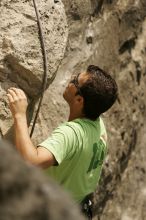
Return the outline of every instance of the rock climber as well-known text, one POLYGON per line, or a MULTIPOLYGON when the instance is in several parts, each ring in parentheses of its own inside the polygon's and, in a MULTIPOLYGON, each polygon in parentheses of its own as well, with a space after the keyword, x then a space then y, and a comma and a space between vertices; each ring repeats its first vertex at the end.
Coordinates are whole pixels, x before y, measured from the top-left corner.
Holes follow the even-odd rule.
POLYGON ((44 168, 46 173, 54 179, 73 195, 74 200, 80 203, 91 193, 95 190, 100 177, 102 167, 107 151, 107 135, 101 114, 107 111, 115 102, 117 98, 118 92, 117 84, 110 74, 107 73, 97 66, 90 65, 85 72, 82 72, 72 78, 65 90, 63 94, 64 99, 66 100, 69 106, 70 110, 68 121, 62 124, 54 130, 51 136, 50 136, 36 147, 33 144, 30 138, 28 129, 26 113, 28 102, 25 94, 21 89, 15 88, 9 88, 7 94, 10 108, 14 120, 15 138, 15 144, 17 149, 24 159, 37 166, 44 168))

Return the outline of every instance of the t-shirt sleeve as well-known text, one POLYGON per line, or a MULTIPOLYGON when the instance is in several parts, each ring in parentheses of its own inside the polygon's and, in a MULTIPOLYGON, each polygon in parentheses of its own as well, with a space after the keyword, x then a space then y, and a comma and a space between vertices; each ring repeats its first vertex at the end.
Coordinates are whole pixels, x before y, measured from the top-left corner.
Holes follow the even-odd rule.
POLYGON ((73 127, 71 127, 67 125, 62 125, 55 129, 54 131, 50 137, 49 137, 44 141, 40 144, 39 145, 39 146, 44 147, 50 151, 54 156, 56 160, 58 163, 59 165, 62 161, 70 159, 74 154, 76 150, 77 144, 78 139, 76 138, 76 134, 72 128, 73 127))

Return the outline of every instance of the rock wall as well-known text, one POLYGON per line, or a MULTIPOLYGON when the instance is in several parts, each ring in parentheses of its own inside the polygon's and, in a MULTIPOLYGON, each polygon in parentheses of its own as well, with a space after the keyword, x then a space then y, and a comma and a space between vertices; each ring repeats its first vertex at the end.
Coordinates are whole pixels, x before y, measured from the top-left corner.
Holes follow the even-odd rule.
MULTIPOLYGON (((23 89, 28 96, 30 103, 29 116, 33 110, 34 104, 41 95, 42 84, 44 71, 43 68, 44 65, 39 31, 36 14, 34 8, 33 1, 22 1, 18 0, 14 1, 6 0, 4 1, 0 1, 0 10, 1 18, 0 31, 1 29, 0 38, 0 80, 1 84, 0 89, 2 95, 0 107, 7 105, 5 94, 7 89, 11 86, 15 86, 23 89)), ((65 50, 68 37, 68 31, 65 11, 62 1, 44 0, 42 1, 37 1, 37 5, 40 16, 40 18, 48 62, 47 66, 48 70, 47 81, 47 88, 54 78, 55 78, 56 72, 64 55, 65 50)), ((2 121, 1 130, 4 135, 12 123, 10 121, 11 116, 8 110, 5 111, 0 114, 0 121, 2 121)))
POLYGON ((9 219, 14 220, 43 220, 62 220, 66 219, 71 220, 77 219, 80 220, 84 220, 84 219, 79 210, 79 209, 67 194, 55 183, 51 180, 46 178, 38 169, 24 162, 18 153, 13 148, 13 146, 11 146, 7 143, 0 141, 0 155, 3 155, 0 162, 0 219, 3 220, 9 219))
MULTIPOLYGON (((145 133, 146 129, 145 125, 146 117, 146 42, 146 0, 127 0, 123 1, 117 0, 61 0, 64 4, 67 18, 69 35, 64 57, 58 69, 56 78, 46 91, 40 114, 38 119, 33 137, 34 144, 37 144, 44 140, 56 126, 68 118, 68 107, 62 97, 63 91, 71 75, 76 72, 84 71, 89 64, 93 64, 98 65, 110 73, 117 81, 119 88, 119 97, 117 102, 110 111, 102 116, 107 126, 109 141, 109 152, 105 163, 101 182, 96 191, 94 209, 95 219, 136 220, 141 220, 146 218, 145 208, 146 202, 145 196, 146 192, 145 184, 146 178, 146 164, 144 156, 146 151, 145 147, 146 141, 145 133)), ((0 117, 2 134, 4 135, 10 126, 11 117, 4 98, 5 93, 4 84, 12 84, 11 79, 5 77, 5 74, 0 74, 1 88, 0 86, 1 96, 1 110, 0 117)), ((15 82, 22 89, 21 83, 15 82)), ((39 86, 34 88, 39 91, 39 86)), ((63 41, 66 42, 66 37, 63 41)), ((49 57, 51 55, 49 50, 49 57)))

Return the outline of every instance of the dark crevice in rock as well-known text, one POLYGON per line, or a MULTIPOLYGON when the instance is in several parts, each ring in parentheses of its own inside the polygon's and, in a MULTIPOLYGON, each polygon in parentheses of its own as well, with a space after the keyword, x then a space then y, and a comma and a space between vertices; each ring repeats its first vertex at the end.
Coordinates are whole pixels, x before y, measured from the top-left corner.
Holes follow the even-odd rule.
POLYGON ((94 215, 97 215, 99 220, 103 212, 107 202, 113 197, 113 192, 115 192, 118 185, 121 181, 121 177, 128 165, 128 163, 131 157, 131 155, 135 148, 137 141, 137 133, 136 129, 133 128, 132 132, 131 133, 131 142, 127 150, 127 153, 126 151, 122 153, 116 164, 117 164, 117 167, 108 174, 105 174, 105 170, 103 170, 101 181, 99 188, 98 195, 96 196, 98 199, 95 206, 94 207, 93 211, 94 215))
POLYGON ((54 2, 55 4, 59 2, 59 0, 54 0, 54 2))
POLYGON ((93 37, 91 36, 87 37, 86 36, 86 40, 87 44, 92 44, 93 42, 93 37))
POLYGON ((122 140, 124 140, 125 135, 125 131, 123 131, 122 130, 121 135, 122 140))
POLYGON ((72 3, 70 9, 70 14, 72 17, 72 19, 76 21, 77 20, 81 20, 81 18, 78 11, 78 6, 74 3, 72 3))
POLYGON ((130 53, 131 53, 131 49, 134 48, 135 44, 135 42, 136 38, 131 38, 133 39, 130 39, 124 42, 121 46, 119 50, 119 54, 121 54, 128 50, 129 52, 130 53))
POLYGON ((132 139, 127 152, 125 152, 127 153, 123 152, 121 158, 119 158, 118 163, 120 166, 120 174, 122 174, 125 170, 127 168, 128 162, 130 158, 132 153, 135 148, 137 140, 137 131, 133 128, 132 134, 131 135, 131 139, 132 139))
POLYGON ((23 13, 23 16, 33 21, 37 21, 36 18, 28 14, 23 13))
POLYGON ((113 2, 113 0, 106 0, 107 5, 108 4, 112 4, 113 2))
POLYGON ((104 2, 104 0, 99 0, 97 6, 94 11, 93 14, 93 16, 97 15, 100 11, 101 12, 104 2))
POLYGON ((142 73, 141 68, 139 63, 135 61, 134 64, 135 62, 136 70, 136 79, 139 86, 140 84, 140 82, 142 73))
POLYGON ((1 127, 0 130, 0 138, 3 138, 3 133, 1 127))
POLYGON ((77 21, 75 20, 81 20, 81 19, 80 15, 76 12, 71 12, 71 13, 73 20, 77 21))
POLYGON ((127 25, 127 29, 129 27, 131 30, 138 29, 135 31, 140 32, 141 28, 141 24, 140 26, 141 21, 143 21, 145 17, 145 12, 144 12, 136 7, 132 6, 134 7, 131 6, 131 7, 127 9, 127 10, 122 16, 121 21, 122 23, 127 25))

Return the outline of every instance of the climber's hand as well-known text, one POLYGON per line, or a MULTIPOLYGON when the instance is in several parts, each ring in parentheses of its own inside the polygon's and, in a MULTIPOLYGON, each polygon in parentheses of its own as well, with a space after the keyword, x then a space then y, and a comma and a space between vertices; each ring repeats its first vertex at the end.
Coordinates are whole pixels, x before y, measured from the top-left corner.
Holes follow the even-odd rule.
POLYGON ((22 90, 17 88, 12 87, 8 89, 7 97, 8 97, 10 109, 14 118, 17 116, 26 116, 26 112, 28 104, 26 95, 25 94, 22 90))

